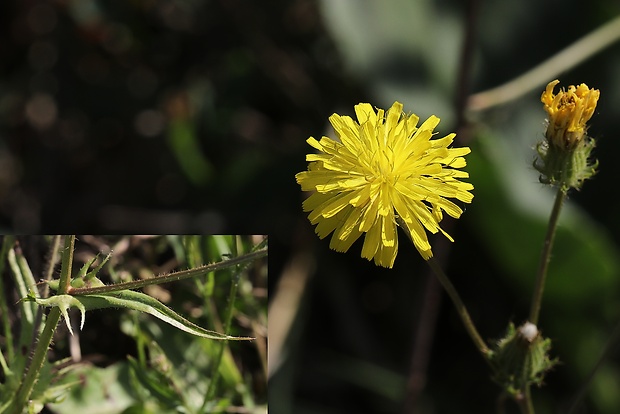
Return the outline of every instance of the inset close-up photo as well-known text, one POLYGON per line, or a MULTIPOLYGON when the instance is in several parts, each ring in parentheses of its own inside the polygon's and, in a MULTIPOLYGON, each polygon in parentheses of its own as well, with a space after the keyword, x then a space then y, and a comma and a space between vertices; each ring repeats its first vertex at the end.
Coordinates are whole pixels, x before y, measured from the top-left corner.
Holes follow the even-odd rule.
POLYGON ((0 265, 0 309, 2 321, 0 364, 0 413, 196 413, 267 413, 267 236, 180 236, 3 236, 0 265))

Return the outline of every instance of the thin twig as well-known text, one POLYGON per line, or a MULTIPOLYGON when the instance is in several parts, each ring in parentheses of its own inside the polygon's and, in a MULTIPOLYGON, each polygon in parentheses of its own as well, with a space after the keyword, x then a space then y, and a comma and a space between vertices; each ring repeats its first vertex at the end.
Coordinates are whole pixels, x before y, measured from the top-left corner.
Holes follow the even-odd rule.
POLYGON ((563 72, 569 70, 620 39, 620 16, 601 26, 532 69, 502 85, 470 96, 467 105, 469 111, 481 111, 514 100, 543 86, 563 72))
POLYGON ((76 295, 83 295, 107 293, 111 292, 141 288, 150 285, 167 283, 187 279, 210 272, 224 269, 259 259, 268 255, 268 248, 264 248, 243 255, 219 262, 183 271, 175 272, 170 274, 158 276, 148 279, 137 280, 105 286, 81 288, 70 288, 67 294, 76 295))
POLYGON ((479 334, 468 312, 457 291, 436 261, 432 258, 427 261, 427 262, 432 269, 453 302, 467 332, 484 359, 488 362, 488 357, 490 350, 479 334))

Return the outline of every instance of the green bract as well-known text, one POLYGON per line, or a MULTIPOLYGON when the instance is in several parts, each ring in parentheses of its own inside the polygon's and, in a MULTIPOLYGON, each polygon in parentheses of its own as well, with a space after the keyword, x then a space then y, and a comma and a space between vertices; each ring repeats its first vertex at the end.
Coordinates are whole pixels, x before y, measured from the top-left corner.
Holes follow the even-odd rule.
POLYGON ((494 371, 494 380, 506 391, 512 395, 516 395, 531 384, 541 385, 546 372, 556 364, 558 360, 550 360, 548 353, 551 347, 551 340, 542 336, 535 325, 528 322, 516 329, 511 322, 504 337, 498 341, 488 358, 494 371))

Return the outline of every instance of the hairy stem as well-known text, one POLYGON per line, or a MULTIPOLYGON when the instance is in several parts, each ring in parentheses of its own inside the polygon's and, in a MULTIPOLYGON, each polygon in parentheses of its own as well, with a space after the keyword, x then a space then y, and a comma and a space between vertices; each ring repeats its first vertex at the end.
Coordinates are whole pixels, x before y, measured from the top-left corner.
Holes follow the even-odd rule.
POLYGON ((545 282, 548 267, 558 221, 562 206, 567 194, 567 188, 559 187, 549 220, 547 231, 543 248, 539 265, 538 273, 532 298, 529 321, 537 326, 540 311, 545 282))
POLYGON ((454 286, 438 264, 432 257, 427 262, 450 297, 470 337, 479 351, 486 361, 490 351, 488 347, 482 339, 475 326, 466 308, 454 286))
MULTIPOLYGON (((61 314, 59 308, 55 307, 48 314, 45 325, 40 335, 33 355, 26 373, 8 409, 8 414, 20 414, 26 406, 31 393, 40 371, 45 361, 50 344, 61 314)), ((65 294, 71 278, 71 271, 73 259, 73 252, 75 240, 75 236, 66 236, 65 241, 62 260, 62 265, 59 290, 59 294, 65 294)))
POLYGON ((110 285, 97 287, 79 288, 69 288, 67 293, 73 295, 81 295, 98 294, 126 290, 136 289, 151 285, 167 283, 195 277, 210 272, 224 269, 253 261, 268 255, 268 248, 265 248, 223 261, 183 271, 175 272, 170 274, 158 276, 148 279, 138 280, 110 285))

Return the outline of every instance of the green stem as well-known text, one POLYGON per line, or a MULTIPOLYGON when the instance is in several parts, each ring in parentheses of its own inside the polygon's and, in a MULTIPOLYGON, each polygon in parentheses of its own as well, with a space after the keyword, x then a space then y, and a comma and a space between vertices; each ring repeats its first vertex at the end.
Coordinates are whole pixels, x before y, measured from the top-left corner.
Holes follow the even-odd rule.
POLYGON ((216 271, 256 260, 268 255, 268 248, 255 251, 223 261, 203 266, 196 268, 155 277, 149 279, 139 280, 98 287, 82 288, 70 288, 67 293, 73 295, 83 295, 107 293, 111 292, 141 288, 150 285, 168 283, 198 276, 208 272, 216 271))
POLYGON ((75 242, 75 235, 65 236, 64 246, 62 260, 60 280, 58 294, 63 294, 67 293, 70 289, 71 275, 73 258, 73 254, 75 242))
POLYGON ((427 261, 427 262, 446 291, 451 299, 470 337, 486 361, 490 351, 488 347, 482 339, 475 326, 466 308, 454 286, 433 257, 427 261))
MULTIPOLYGON (((54 268, 57 262, 58 252, 60 248, 60 242, 63 236, 57 235, 52 238, 52 246, 49 253, 47 266, 44 278, 44 280, 49 281, 52 279, 54 268)), ((46 299, 49 295, 49 286, 45 283, 41 297, 46 299)))
MULTIPOLYGON (((228 341, 223 339, 213 364, 213 371, 206 395, 201 410, 201 412, 205 411, 207 404, 212 401, 216 391, 219 378, 221 361, 225 350, 228 345, 228 341)), ((227 335, 230 331, 235 300, 237 294, 238 286, 242 268, 238 266, 234 275, 233 276, 229 292, 229 298, 224 325, 224 334, 227 335)), ((237 240, 233 237, 232 252, 233 256, 237 254, 237 240)))
MULTIPOLYGON (((39 337, 35 351, 30 362, 28 370, 19 387, 7 411, 8 414, 20 414, 24 410, 40 371, 43 365, 57 325, 60 319, 60 309, 56 306, 48 314, 44 328, 39 337)), ((64 249, 63 253, 61 275, 60 280, 59 294, 64 294, 69 284, 73 258, 73 252, 75 236, 66 236, 64 249)))
POLYGON ((534 414, 535 412, 533 406, 532 398, 531 397, 530 384, 526 384, 523 395, 517 402, 522 414, 534 414))
POLYGON ((49 312, 43 331, 40 336, 28 370, 16 394, 8 411, 9 414, 20 414, 24 409, 29 398, 41 368, 43 364, 56 327, 60 319, 60 309, 56 307, 49 312))
POLYGON ((547 231, 539 265, 538 273, 532 298, 529 321, 535 325, 538 324, 540 310, 548 266, 550 261, 550 257, 558 221, 562 205, 567 195, 567 189, 560 187, 556 196, 555 202, 550 216, 547 231))

